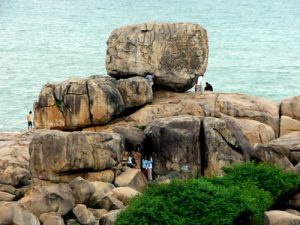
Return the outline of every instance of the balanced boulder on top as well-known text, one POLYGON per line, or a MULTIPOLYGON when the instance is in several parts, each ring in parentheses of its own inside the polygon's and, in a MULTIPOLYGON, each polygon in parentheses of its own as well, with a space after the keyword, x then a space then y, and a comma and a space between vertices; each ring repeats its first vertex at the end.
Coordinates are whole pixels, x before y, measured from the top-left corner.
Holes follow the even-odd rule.
POLYGON ((194 85, 197 75, 204 74, 207 66, 208 58, 208 40, 206 30, 199 25, 190 23, 145 23, 136 25, 122 27, 114 30, 111 34, 108 40, 108 45, 106 61, 106 68, 109 75, 118 78, 126 78, 138 75, 144 77, 149 73, 154 74, 154 81, 158 86, 175 91, 185 91, 189 89, 194 85))

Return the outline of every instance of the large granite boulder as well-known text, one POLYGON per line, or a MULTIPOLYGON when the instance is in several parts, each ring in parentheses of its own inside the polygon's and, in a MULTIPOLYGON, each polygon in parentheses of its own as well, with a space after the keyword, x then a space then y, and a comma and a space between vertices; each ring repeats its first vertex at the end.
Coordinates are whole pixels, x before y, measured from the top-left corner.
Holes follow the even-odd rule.
POLYGON ((147 105, 134 113, 125 118, 125 121, 139 127, 147 126, 151 122, 156 119, 181 115, 189 115, 207 117, 221 117, 223 114, 240 119, 246 119, 258 121, 269 126, 274 130, 275 136, 278 136, 279 128, 279 112, 277 104, 259 97, 249 96, 241 94, 216 93, 210 92, 205 92, 201 95, 196 93, 189 92, 183 93, 179 93, 163 91, 154 92, 154 98, 152 104, 147 105))
POLYGON ((86 171, 98 171, 102 173, 116 165, 121 161, 124 149, 124 140, 119 134, 111 133, 78 132, 48 131, 42 134, 36 135, 33 139, 30 145, 30 170, 33 177, 43 180, 47 180, 55 182, 67 182, 71 181, 63 177, 69 174, 72 179, 76 178, 76 172, 80 176, 86 171))
POLYGON ((73 196, 71 188, 66 184, 57 184, 47 187, 38 186, 30 189, 26 194, 24 198, 22 198, 22 202, 25 207, 36 215, 39 216, 44 213, 48 213, 53 212, 59 213, 61 215, 66 215, 75 205, 75 200, 73 196))
POLYGON ((40 225, 40 223, 37 217, 32 213, 25 208, 24 207, 21 203, 15 202, 7 202, 1 201, 0 204, 0 224, 6 225, 10 224, 17 225, 40 225))
POLYGON ((289 171, 294 170, 294 166, 300 162, 300 132, 295 132, 285 135, 273 140, 267 144, 259 144, 255 146, 253 156, 257 158, 262 161, 266 161, 272 164, 280 167, 284 169, 289 171))
POLYGON ((94 76, 90 78, 87 82, 88 91, 89 95, 90 107, 90 111, 92 119, 92 124, 104 124, 106 123, 119 114, 124 111, 125 105, 122 97, 120 93, 117 88, 117 84, 115 79, 107 77, 94 76))
POLYGON ((140 194, 142 194, 141 193, 134 189, 129 187, 118 187, 111 190, 111 191, 106 194, 109 195, 110 195, 116 198, 120 201, 125 205, 128 205, 129 201, 134 197, 140 194))
POLYGON ((77 177, 77 178, 70 182, 69 185, 72 190, 73 195, 75 199, 75 203, 78 204, 86 204, 93 194, 95 193, 96 189, 94 185, 90 182, 80 177, 77 177))
POLYGON ((287 116, 293 119, 300 120, 300 96, 294 96, 296 97, 289 98, 282 101, 280 105, 281 111, 281 115, 287 116))
POLYGON ((91 182, 95 189, 95 191, 92 196, 88 199, 87 205, 91 207, 95 207, 99 206, 99 204, 101 200, 105 195, 107 193, 111 191, 111 190, 116 187, 112 184, 103 182, 91 182))
POLYGON ((270 142, 271 140, 275 139, 275 134, 273 129, 269 126, 263 123, 254 120, 246 119, 235 119, 236 123, 237 123, 248 140, 253 147, 258 143, 261 144, 266 144, 270 142))
POLYGON ((229 118, 220 119, 211 117, 206 117, 203 122, 205 141, 205 147, 203 150, 205 149, 205 153, 203 161, 204 163, 204 175, 208 176, 223 175, 222 168, 236 162, 244 162, 251 153, 251 145, 248 143, 246 138, 238 127, 233 125, 234 121, 229 118))
POLYGON ((126 108, 141 106, 152 101, 153 95, 152 88, 146 79, 140 77, 136 77, 124 80, 119 80, 106 76, 97 76, 96 75, 86 78, 72 78, 64 81, 58 84, 46 84, 41 90, 38 101, 34 104, 34 110, 35 116, 34 120, 36 128, 56 129, 63 130, 78 130, 93 125, 102 125, 117 117, 119 114, 123 113, 126 108))
POLYGON ((106 68, 109 75, 119 78, 125 78, 138 75, 143 77, 148 73, 154 74, 154 82, 158 86, 176 91, 185 91, 191 88, 195 83, 197 75, 204 74, 208 60, 208 40, 206 30, 199 25, 188 23, 147 23, 121 27, 112 32, 107 42, 108 46, 106 61, 106 68))
POLYGON ((189 116, 177 116, 155 120, 146 127, 145 132, 149 140, 149 144, 152 148, 151 150, 154 163, 154 173, 158 175, 165 175, 172 171, 175 171, 184 174, 188 177, 195 177, 200 175, 201 167, 200 140, 200 129, 201 121, 199 117, 189 116))
POLYGON ((280 136, 282 136, 296 131, 300 131, 300 120, 292 119, 291 117, 285 116, 281 116, 280 119, 280 136))

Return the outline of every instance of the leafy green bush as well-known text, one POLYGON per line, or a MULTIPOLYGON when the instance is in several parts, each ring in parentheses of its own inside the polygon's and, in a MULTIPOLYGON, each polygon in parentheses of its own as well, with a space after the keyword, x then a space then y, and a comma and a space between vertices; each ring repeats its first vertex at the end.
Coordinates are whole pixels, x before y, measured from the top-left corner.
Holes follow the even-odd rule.
POLYGON ((183 180, 175 180, 168 184, 155 184, 146 190, 144 194, 133 199, 130 203, 127 209, 120 213, 116 225, 154 225, 158 224, 163 225, 181 225, 186 224, 209 225, 255 224, 263 224, 263 214, 273 203, 277 197, 294 188, 300 184, 300 180, 297 175, 284 172, 282 170, 263 164, 257 166, 253 163, 248 163, 244 164, 240 164, 225 169, 226 176, 218 178, 203 178, 181 181, 183 180))

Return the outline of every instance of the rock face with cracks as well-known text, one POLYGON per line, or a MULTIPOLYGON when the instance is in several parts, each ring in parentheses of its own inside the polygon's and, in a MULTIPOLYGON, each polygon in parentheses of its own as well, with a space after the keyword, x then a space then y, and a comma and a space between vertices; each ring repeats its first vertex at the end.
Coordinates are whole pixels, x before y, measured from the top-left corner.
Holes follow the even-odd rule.
POLYGON ((33 177, 43 180, 47 180, 55 182, 66 182, 66 180, 61 181, 61 175, 66 176, 70 174, 71 179, 75 179, 74 174, 79 174, 85 171, 87 172, 91 172, 95 171, 104 172, 104 170, 109 169, 118 164, 122 159, 124 148, 124 140, 119 134, 111 133, 78 132, 77 132, 48 131, 48 132, 35 136, 30 145, 30 169, 33 177))
POLYGON ((137 75, 144 77, 149 73, 154 74, 154 81, 157 86, 176 91, 185 91, 191 88, 195 83, 197 75, 204 74, 207 66, 208 58, 208 40, 206 30, 199 25, 188 23, 147 23, 121 27, 112 32, 108 40, 107 54, 106 59, 106 68, 109 75, 118 78, 126 78, 137 75))

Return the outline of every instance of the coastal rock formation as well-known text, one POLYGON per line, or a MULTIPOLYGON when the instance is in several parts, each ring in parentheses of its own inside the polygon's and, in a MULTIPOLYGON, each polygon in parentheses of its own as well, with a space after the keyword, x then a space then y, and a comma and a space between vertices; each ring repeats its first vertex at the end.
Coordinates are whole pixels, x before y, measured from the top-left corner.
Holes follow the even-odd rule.
POLYGON ((282 136, 296 131, 300 131, 300 120, 292 119, 291 117, 285 116, 281 116, 280 121, 280 136, 282 136))
POLYGON ((176 91, 185 91, 191 88, 195 83, 197 75, 204 74, 207 66, 208 58, 208 43, 207 32, 200 25, 188 23, 147 23, 121 27, 112 32, 108 40, 106 63, 106 68, 109 75, 118 78, 126 78, 138 75, 143 77, 149 73, 154 74, 154 81, 157 86, 176 91))
POLYGON ((57 213, 52 212, 50 213, 45 213, 41 214, 39 218, 40 218, 41 223, 44 225, 65 225, 64 221, 61 215, 57 213))
POLYGON ((205 147, 206 151, 205 156, 205 163, 208 165, 205 165, 204 175, 209 176, 218 175, 222 175, 222 167, 229 165, 234 162, 243 162, 243 152, 240 147, 239 140, 235 136, 233 132, 225 121, 217 118, 210 117, 206 117, 203 122, 204 126, 205 138, 205 147))
POLYGON ((116 165, 121 161, 124 149, 124 142, 120 135, 111 133, 73 132, 49 131, 45 133, 36 135, 33 139, 30 145, 30 167, 31 173, 34 178, 56 182, 66 182, 66 180, 60 180, 62 179, 60 175, 72 174, 70 176, 73 180, 75 173, 83 173, 84 169, 88 172, 93 171, 98 171, 103 173, 103 170, 109 169, 116 165))
POLYGON ((120 93, 123 99, 126 108, 130 108, 140 106, 152 102, 153 98, 153 95, 152 88, 148 80, 144 79, 141 77, 131 77, 133 78, 126 79, 122 79, 118 80, 118 84, 117 86, 120 93))
POLYGON ((59 215, 64 215, 68 213, 75 205, 75 200, 73 196, 72 191, 68 184, 57 184, 47 187, 35 187, 30 189, 22 200, 22 202, 25 207, 36 215, 39 216, 44 213, 55 212, 61 214, 59 215))
POLYGON ((201 121, 199 117, 187 116, 179 116, 175 117, 153 120, 145 130, 145 134, 147 135, 151 149, 150 151, 155 162, 154 169, 155 174, 160 175, 166 175, 168 172, 173 171, 179 172, 184 174, 188 177, 195 177, 200 174, 201 168, 200 129, 201 121))
POLYGON ((39 219, 32 213, 25 208, 24 207, 21 203, 17 202, 7 202, 3 201, 1 202, 0 203, 0 224, 5 224, 24 225, 40 225, 39 219))
POLYGON ((284 169, 289 170, 295 170, 293 165, 297 165, 300 161, 300 132, 294 132, 289 134, 285 135, 273 140, 267 144, 263 145, 259 144, 255 146, 254 151, 254 156, 263 161, 270 162, 271 164, 279 166, 284 169))
POLYGON ((291 118, 296 120, 300 120, 300 96, 294 96, 296 97, 289 98, 282 101, 280 106, 281 110, 281 115, 287 116, 291 118))
POLYGON ((88 78, 72 78, 58 84, 48 84, 43 87, 40 93, 38 101, 34 104, 35 122, 35 127, 39 129, 44 128, 48 129, 71 130, 78 130, 93 125, 101 125, 105 124, 123 112, 128 108, 141 106, 152 101, 153 95, 151 86, 146 79, 139 77, 132 78, 128 80, 122 80, 118 81, 113 78, 104 76, 92 76, 88 78))

